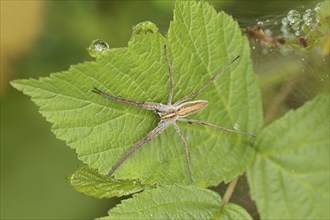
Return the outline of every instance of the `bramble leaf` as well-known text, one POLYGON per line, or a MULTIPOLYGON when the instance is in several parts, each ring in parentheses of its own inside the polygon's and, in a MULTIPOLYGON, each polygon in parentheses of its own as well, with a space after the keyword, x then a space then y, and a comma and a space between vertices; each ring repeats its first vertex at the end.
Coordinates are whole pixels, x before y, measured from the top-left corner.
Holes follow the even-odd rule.
MULTIPOLYGON (((209 107, 189 117, 256 134, 262 124, 262 114, 260 96, 250 57, 249 42, 242 35, 238 24, 229 16, 222 12, 218 13, 207 2, 177 1, 173 20, 170 25, 167 38, 161 35, 151 22, 139 25, 127 47, 114 49, 99 56, 95 62, 87 62, 73 66, 67 71, 53 74, 45 78, 13 81, 12 85, 31 97, 39 107, 42 115, 53 124, 52 129, 57 138, 66 141, 67 145, 76 150, 79 160, 103 174, 107 174, 120 157, 157 125, 159 118, 152 112, 135 108, 101 97, 91 91, 93 87, 114 95, 137 101, 149 101, 166 103, 169 85, 169 76, 164 51, 164 44, 167 45, 169 57, 173 68, 174 82, 174 102, 194 91, 205 83, 228 63, 238 55, 241 56, 229 69, 196 98, 208 100, 209 107)), ((223 181, 228 181, 242 173, 252 160, 254 152, 250 146, 248 137, 232 133, 227 133, 200 125, 191 125, 178 122, 188 143, 194 184, 202 186, 216 185, 223 181)), ((115 178, 125 180, 138 180, 142 185, 182 183, 190 183, 182 143, 171 126, 159 136, 143 147, 126 161, 114 174, 115 178)))
POLYGON ((220 213, 220 216, 216 218, 219 219, 236 220, 238 219, 243 220, 252 220, 252 218, 246 210, 240 206, 235 204, 230 203, 223 207, 220 213))
POLYGON ((320 96, 315 99, 305 104, 302 108, 288 113, 282 118, 265 128, 256 139, 255 144, 257 153, 253 164, 248 171, 248 178, 252 196, 256 202, 262 219, 329 219, 329 172, 329 96, 320 96))
POLYGON ((133 198, 121 201, 122 203, 109 211, 109 216, 101 218, 102 220, 111 219, 212 219, 252 219, 248 213, 241 207, 230 203, 221 209, 221 199, 219 195, 212 191, 194 186, 186 186, 172 185, 145 191, 141 193, 133 195, 133 198))
POLYGON ((69 182, 73 187, 76 191, 84 193, 86 195, 98 198, 110 198, 115 196, 119 197, 125 195, 127 195, 141 191, 146 187, 134 180, 118 180, 101 175, 95 170, 90 168, 86 165, 81 165, 68 179, 69 182))

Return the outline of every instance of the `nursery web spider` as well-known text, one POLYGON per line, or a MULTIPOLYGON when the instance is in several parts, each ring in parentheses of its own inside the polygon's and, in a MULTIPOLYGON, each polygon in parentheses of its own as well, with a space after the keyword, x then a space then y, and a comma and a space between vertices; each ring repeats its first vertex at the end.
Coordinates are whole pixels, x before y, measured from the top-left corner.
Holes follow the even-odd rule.
POLYGON ((202 86, 195 91, 179 100, 173 104, 172 103, 174 84, 171 64, 170 64, 166 48, 164 44, 165 55, 167 63, 169 74, 170 83, 167 104, 151 102, 142 102, 125 99, 102 91, 96 88, 93 88, 92 92, 96 93, 104 97, 120 103, 148 110, 154 111, 159 116, 160 120, 157 126, 152 130, 142 139, 128 150, 115 164, 107 175, 112 176, 115 171, 132 155, 143 146, 163 132, 169 125, 173 125, 175 130, 183 144, 184 148, 185 156, 189 178, 192 179, 188 149, 188 144, 176 122, 177 120, 191 124, 197 124, 209 126, 223 131, 232 132, 255 137, 254 135, 244 132, 230 129, 199 120, 187 119, 185 117, 200 111, 208 105, 208 101, 205 100, 187 101, 202 92, 208 85, 214 81, 234 63, 239 57, 238 56, 230 62, 219 72, 215 75, 202 86))

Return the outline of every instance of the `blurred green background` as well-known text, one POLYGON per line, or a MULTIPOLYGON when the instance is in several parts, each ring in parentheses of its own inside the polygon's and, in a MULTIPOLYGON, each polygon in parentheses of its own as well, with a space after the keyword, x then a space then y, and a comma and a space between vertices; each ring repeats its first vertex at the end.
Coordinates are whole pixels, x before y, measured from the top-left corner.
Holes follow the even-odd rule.
MULTIPOLYGON (((106 215, 108 209, 117 204, 118 200, 100 200, 88 197, 76 192, 70 187, 65 178, 74 171, 79 163, 74 152, 61 141, 57 140, 50 130, 51 125, 44 120, 28 97, 10 87, 9 81, 13 79, 46 76, 53 72, 64 71, 70 66, 90 59, 86 49, 92 40, 99 38, 108 42, 111 47, 125 47, 130 37, 133 26, 142 21, 151 21, 159 27, 161 33, 165 34, 172 16, 175 1, 11 1, 1 0, 1 210, 1 219, 89 219, 106 215)), ((267 51, 251 40, 251 44, 257 48, 252 50, 255 68, 260 80, 267 123, 281 116, 289 109, 298 107, 320 92, 327 92, 329 88, 329 56, 322 56, 316 52, 311 53, 301 52, 284 55, 275 49, 267 51)), ((275 32, 282 18, 291 9, 314 7, 317 1, 266 1, 262 3, 258 1, 209 1, 219 10, 224 10, 238 20, 242 27, 253 26, 259 21, 269 20, 274 25, 269 25, 275 32)), ((254 217, 258 218, 254 205, 247 197, 248 189, 243 177, 233 199, 249 210, 254 217)), ((216 189, 223 194, 224 185, 216 189)))

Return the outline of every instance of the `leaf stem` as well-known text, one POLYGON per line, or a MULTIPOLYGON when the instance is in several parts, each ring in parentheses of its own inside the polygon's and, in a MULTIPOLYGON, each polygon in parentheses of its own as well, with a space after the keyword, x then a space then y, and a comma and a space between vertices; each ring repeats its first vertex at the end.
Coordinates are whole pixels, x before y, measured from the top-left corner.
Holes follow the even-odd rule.
POLYGON ((238 181, 239 177, 240 176, 238 176, 234 178, 229 184, 225 193, 223 197, 223 201, 221 207, 222 208, 229 203, 229 201, 233 193, 238 181))

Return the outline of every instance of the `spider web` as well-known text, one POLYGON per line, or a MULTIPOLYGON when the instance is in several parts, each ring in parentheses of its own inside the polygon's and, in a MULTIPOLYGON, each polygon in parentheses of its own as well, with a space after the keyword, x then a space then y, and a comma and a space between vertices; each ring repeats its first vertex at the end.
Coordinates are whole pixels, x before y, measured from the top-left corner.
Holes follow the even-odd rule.
POLYGON ((291 33, 290 38, 287 32, 293 31, 292 25, 283 26, 283 19, 287 19, 291 10, 300 13, 300 27, 307 22, 306 17, 309 12, 311 22, 318 22, 320 18, 317 13, 320 9, 320 1, 268 1, 266 6, 260 6, 255 2, 243 3, 242 1, 238 1, 233 4, 219 7, 218 10, 222 9, 233 16, 239 23, 243 31, 248 27, 254 27, 259 26, 265 35, 276 38, 282 38, 286 41, 290 41, 297 44, 286 43, 283 45, 267 45, 260 40, 250 37, 251 53, 256 74, 259 76, 264 106, 265 120, 265 125, 284 115, 288 110, 297 108, 321 92, 327 92, 329 88, 329 56, 322 56, 320 52, 321 46, 308 41, 303 43, 303 39, 308 39, 310 34, 300 31, 298 37, 291 33))
MULTIPOLYGON (((329 57, 322 57, 319 52, 319 48, 309 51, 293 46, 271 46, 264 44, 257 39, 250 39, 251 53, 256 74, 259 76, 264 106, 265 126, 284 115, 288 110, 298 108, 318 94, 324 92, 329 91, 329 57)), ((259 6, 257 1, 251 2, 236 1, 236 2, 223 5, 216 7, 218 11, 222 10, 232 15, 239 23, 243 32, 246 27, 260 26, 266 35, 283 37, 282 24, 282 19, 287 17, 289 11, 294 10, 298 11, 303 16, 307 9, 314 10, 318 5, 318 1, 268 1, 265 7, 259 6)), ((239 179, 230 201, 245 208, 254 219, 260 219, 255 202, 251 199, 246 175, 242 175, 239 179)), ((223 196, 228 186, 224 183, 212 189, 218 192, 223 196)))

